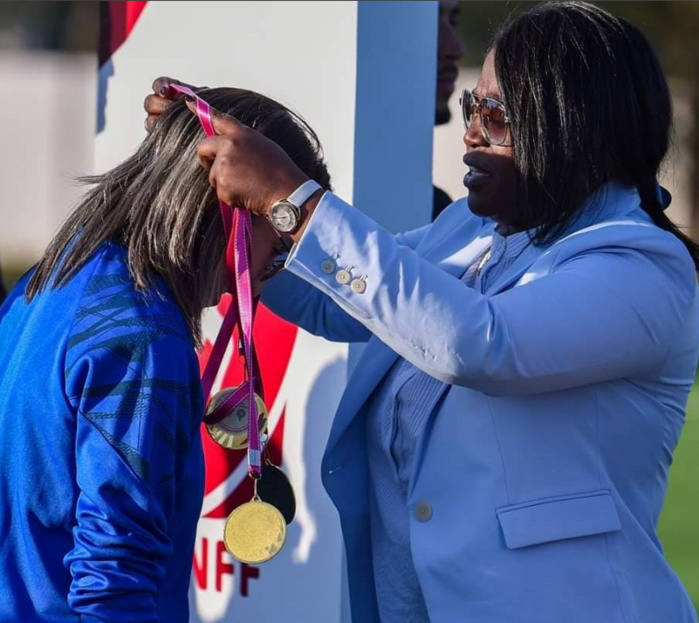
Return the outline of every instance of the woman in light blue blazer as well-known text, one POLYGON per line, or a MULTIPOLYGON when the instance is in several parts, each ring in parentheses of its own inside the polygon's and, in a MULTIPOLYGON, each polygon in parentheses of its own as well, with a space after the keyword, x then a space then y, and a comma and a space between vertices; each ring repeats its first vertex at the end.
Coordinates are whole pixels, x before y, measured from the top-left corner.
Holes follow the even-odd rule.
MULTIPOLYGON (((463 93, 468 199, 456 202, 431 226, 396 238, 330 192, 321 193, 278 149, 254 132, 223 116, 215 121, 220 136, 202 141, 199 152, 221 199, 268 216, 273 227, 294 246, 283 272, 268 284, 263 300, 276 312, 312 332, 332 340, 369 342, 337 412, 322 466, 324 483, 340 514, 346 548, 353 622, 370 623, 696 623, 692 602, 663 556, 656 529, 666 489, 668 469, 683 425, 699 349, 698 249, 663 214, 666 197, 655 181, 670 140, 671 104, 667 83, 654 52, 638 29, 594 6, 580 3, 540 5, 506 25, 496 37, 475 90, 463 93), (278 197, 291 197, 293 206, 276 204, 278 197)), ((273 253, 256 240, 256 253, 273 253)))

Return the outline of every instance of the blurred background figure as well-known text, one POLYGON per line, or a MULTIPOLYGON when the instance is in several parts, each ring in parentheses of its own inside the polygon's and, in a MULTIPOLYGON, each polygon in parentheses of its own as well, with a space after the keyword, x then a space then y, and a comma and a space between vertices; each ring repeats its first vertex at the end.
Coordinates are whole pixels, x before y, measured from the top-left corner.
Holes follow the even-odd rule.
MULTIPOLYGON (((435 126, 448 124, 452 116, 449 104, 450 99, 454 91, 459 72, 458 63, 464 55, 464 46, 459 37, 457 30, 458 19, 460 14, 460 3, 452 0, 440 0, 439 7, 438 54, 435 126)), ((450 204, 453 200, 445 191, 434 185, 433 220, 438 216, 440 212, 450 204)))
MULTIPOLYGON (((97 102, 97 49, 100 3, 86 1, 0 2, 0 79, 5 97, 0 98, 0 143, 5 147, 0 154, 0 253, 5 287, 9 289, 18 277, 41 256, 47 243, 81 192, 72 181, 76 176, 92 172, 97 102)), ((699 50, 699 2, 660 1, 598 2, 603 8, 630 20, 646 34, 659 54, 670 80, 674 107, 675 141, 663 184, 674 195, 669 215, 697 239, 699 235, 699 50)), ((446 2, 440 2, 440 40, 439 70, 443 69, 444 89, 438 81, 433 177, 434 186, 454 200, 466 193, 462 181, 465 171, 461 163, 463 127, 458 109, 458 95, 462 88, 474 88, 485 49, 494 29, 510 13, 531 7, 534 2, 446 2), (455 85, 449 87, 455 63, 459 70, 455 85)), ((667 556, 694 598, 699 605, 699 540, 696 529, 699 504, 699 397, 696 389, 690 398, 687 423, 675 459, 666 505, 660 521, 660 533, 667 556)), ((396 107, 404 103, 405 94, 396 94, 396 107)), ((132 106, 140 110, 142 105, 140 92, 132 106)))

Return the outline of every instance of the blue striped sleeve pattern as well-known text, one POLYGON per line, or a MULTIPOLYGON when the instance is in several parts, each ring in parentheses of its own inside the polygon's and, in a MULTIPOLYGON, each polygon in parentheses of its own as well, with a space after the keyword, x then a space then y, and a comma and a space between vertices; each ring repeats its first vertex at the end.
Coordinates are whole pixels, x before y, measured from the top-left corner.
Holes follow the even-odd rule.
POLYGON ((179 310, 171 299, 153 292, 146 296, 136 291, 123 263, 112 258, 114 268, 97 271, 87 284, 77 312, 66 355, 65 385, 67 398, 77 412, 75 477, 80 491, 75 512, 74 549, 63 559, 73 578, 67 602, 83 623, 126 620, 147 623, 158 621, 158 589, 173 553, 169 522, 177 500, 177 484, 192 444, 199 442, 202 401, 197 365, 192 341, 179 310))

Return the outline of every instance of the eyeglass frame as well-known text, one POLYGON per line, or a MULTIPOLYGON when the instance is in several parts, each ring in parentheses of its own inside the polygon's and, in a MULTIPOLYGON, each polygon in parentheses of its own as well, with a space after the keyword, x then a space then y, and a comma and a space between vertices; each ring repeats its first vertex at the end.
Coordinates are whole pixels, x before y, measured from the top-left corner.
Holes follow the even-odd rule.
POLYGON ((464 88, 459 99, 462 115, 462 119, 465 131, 468 131, 475 115, 479 115, 482 136, 490 145, 507 147, 512 145, 506 143, 509 132, 506 132, 502 142, 498 143, 492 140, 486 124, 480 111, 487 102, 492 108, 498 108, 504 112, 504 120, 502 121, 506 126, 510 126, 510 120, 504 103, 493 98, 479 96, 469 89, 464 88), (467 96, 473 103, 469 106, 468 116, 470 117, 470 121, 467 120, 467 111, 464 104, 467 96))

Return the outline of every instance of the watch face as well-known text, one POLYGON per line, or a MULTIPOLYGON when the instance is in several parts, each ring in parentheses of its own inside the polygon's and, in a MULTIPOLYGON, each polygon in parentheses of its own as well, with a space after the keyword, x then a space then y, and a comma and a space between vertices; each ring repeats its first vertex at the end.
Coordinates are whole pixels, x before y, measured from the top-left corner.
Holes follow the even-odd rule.
POLYGON ((287 233, 291 232, 296 228, 298 221, 297 215, 293 207, 287 203, 279 202, 272 207, 270 218, 274 227, 279 231, 283 233, 287 233))

